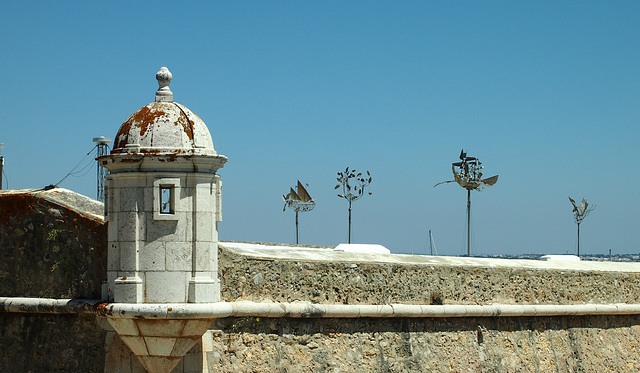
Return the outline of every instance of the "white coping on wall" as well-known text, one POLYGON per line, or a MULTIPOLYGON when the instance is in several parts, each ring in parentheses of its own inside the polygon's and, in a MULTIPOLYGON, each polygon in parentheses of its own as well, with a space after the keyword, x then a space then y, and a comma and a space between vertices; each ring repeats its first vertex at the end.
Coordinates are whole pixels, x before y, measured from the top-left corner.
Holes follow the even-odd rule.
POLYGON ((96 301, 85 301, 65 299, 23 298, 0 297, 0 313, 58 314, 62 313, 91 314, 102 317, 128 319, 211 319, 231 317, 314 318, 379 318, 408 317, 425 318, 448 317, 507 317, 530 316, 625 315, 640 314, 640 304, 587 304, 565 305, 527 305, 505 304, 481 305, 414 305, 402 304, 368 305, 321 304, 304 302, 284 303, 252 302, 248 301, 236 302, 156 304, 118 303, 100 303, 96 301))
POLYGON ((46 200, 50 202, 70 209, 94 219, 95 220, 104 220, 104 203, 70 190, 63 188, 56 187, 48 190, 40 189, 10 189, 0 190, 0 194, 7 195, 13 195, 28 194, 46 200))
POLYGON ((340 251, 358 253, 369 253, 390 254, 390 250, 383 246, 378 244, 340 244, 333 249, 335 251, 340 251))
POLYGON ((282 260, 320 262, 371 263, 383 263, 403 265, 442 266, 482 267, 497 268, 523 268, 527 269, 618 272, 640 272, 640 262, 608 262, 586 261, 573 261, 553 260, 549 261, 535 260, 462 257, 396 254, 362 253, 336 251, 329 247, 324 248, 320 247, 292 246, 273 244, 234 242, 223 241, 218 244, 236 254, 262 260, 282 260))

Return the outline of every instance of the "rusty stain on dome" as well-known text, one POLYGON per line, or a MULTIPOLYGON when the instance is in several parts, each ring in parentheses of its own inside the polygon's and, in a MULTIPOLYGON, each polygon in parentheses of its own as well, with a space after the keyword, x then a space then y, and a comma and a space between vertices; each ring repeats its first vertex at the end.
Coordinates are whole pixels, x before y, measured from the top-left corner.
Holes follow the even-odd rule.
POLYGON ((169 89, 169 83, 172 77, 168 69, 163 67, 156 75, 160 87, 156 93, 156 101, 140 109, 131 115, 121 126, 116 136, 112 153, 193 154, 216 154, 209 130, 201 119, 186 107, 173 101, 173 94, 169 89))

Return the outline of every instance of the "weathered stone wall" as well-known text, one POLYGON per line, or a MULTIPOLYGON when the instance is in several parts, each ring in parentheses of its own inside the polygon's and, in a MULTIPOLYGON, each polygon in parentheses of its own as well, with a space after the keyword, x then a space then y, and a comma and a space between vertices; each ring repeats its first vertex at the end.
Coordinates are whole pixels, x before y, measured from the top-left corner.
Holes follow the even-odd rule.
POLYGON ((81 212, 70 207, 65 202, 76 204, 84 199, 90 199, 65 190, 54 190, 32 193, 16 191, 12 193, 6 192, 0 194, 0 296, 100 299, 102 282, 106 280, 106 239, 107 233, 105 221, 90 213, 81 212), (60 203, 50 202, 57 199, 60 203))
MULTIPOLYGON (((53 189, 49 191, 31 192, 25 191, 0 191, 0 296, 17 297, 67 298, 100 299, 102 282, 106 279, 106 224, 97 215, 100 211, 98 202, 69 191, 53 189)), ((98 324, 94 317, 80 317, 76 315, 50 315, 1 313, 0 318, 0 372, 103 372, 105 355, 104 344, 106 333, 98 324)))
POLYGON ((104 344, 106 332, 99 327, 94 317, 80 317, 76 315, 31 315, 2 313, 0 317, 0 372, 104 372, 105 353, 104 344))
POLYGON ((222 299, 228 301, 238 300, 291 302, 297 300, 321 303, 360 304, 389 304, 393 303, 420 304, 442 303, 447 304, 487 304, 491 303, 520 304, 640 303, 640 272, 521 268, 517 267, 491 267, 454 265, 421 265, 369 262, 360 263, 348 262, 316 262, 249 257, 222 247, 219 256, 219 273, 222 285, 222 299))
MULTIPOLYGON (((588 317, 554 317, 375 319, 299 319, 250 317, 219 319, 175 369, 175 373, 210 372, 419 372, 445 371, 548 372, 640 372, 640 316, 592 316, 588 317)), ((244 300, 357 304, 428 303, 465 304, 513 303, 522 304, 640 303, 640 272, 453 265, 341 260, 306 260, 304 256, 282 259, 246 255, 224 247, 224 242, 219 251, 219 274, 222 286, 222 299, 226 301, 244 300)), ((100 299, 101 284, 106 277, 106 227, 99 217, 34 194, 0 193, 0 296, 100 299)), ((105 331, 96 318, 73 315, 31 315, 2 313, 0 319, 0 371, 33 372, 63 371, 102 372, 107 363, 125 373, 143 373, 142 367, 115 334, 105 331)))
POLYGON ((548 317, 417 319, 286 319, 242 318, 219 320, 203 338, 208 372, 505 372, 640 372, 640 316, 597 317, 548 317))

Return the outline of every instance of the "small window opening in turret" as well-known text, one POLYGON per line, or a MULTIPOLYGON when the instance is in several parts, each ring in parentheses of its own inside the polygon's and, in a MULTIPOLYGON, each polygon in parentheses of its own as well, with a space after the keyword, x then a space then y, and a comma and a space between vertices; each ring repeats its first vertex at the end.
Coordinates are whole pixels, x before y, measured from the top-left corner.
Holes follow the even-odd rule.
POLYGON ((175 214, 175 189, 173 185, 160 185, 160 211, 159 209, 160 214, 175 214))

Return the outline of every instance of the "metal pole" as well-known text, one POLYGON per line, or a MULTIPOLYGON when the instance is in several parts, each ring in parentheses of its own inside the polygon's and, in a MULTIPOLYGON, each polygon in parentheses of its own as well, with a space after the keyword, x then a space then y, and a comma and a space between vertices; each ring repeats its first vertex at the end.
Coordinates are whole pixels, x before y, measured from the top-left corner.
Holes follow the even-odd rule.
POLYGON ((296 228, 296 244, 299 244, 298 226, 298 210, 296 210, 295 218, 296 228))
MULTIPOLYGON (((4 161, 4 157, 2 156, 0 156, 0 190, 4 189, 3 188, 3 175, 4 161)), ((3 147, 4 143, 0 143, 0 152, 3 147)))
POLYGON ((578 223, 577 226, 577 255, 579 258, 580 254, 580 223, 578 223))
POLYGON ((470 212, 471 200, 470 202, 471 190, 467 188, 468 193, 467 198, 467 255, 469 258, 470 254, 470 212))
POLYGON ((350 245, 351 233, 351 201, 349 204, 348 214, 349 212, 348 221, 348 242, 350 245))
MULTIPOLYGON (((98 161, 97 166, 97 190, 96 199, 99 201, 104 202, 104 187, 105 179, 107 172, 105 168, 100 164, 100 161, 98 161)), ((102 137, 93 138, 93 142, 97 143, 97 155, 96 159, 107 154, 108 149, 108 145, 112 140, 108 138, 102 137)))

